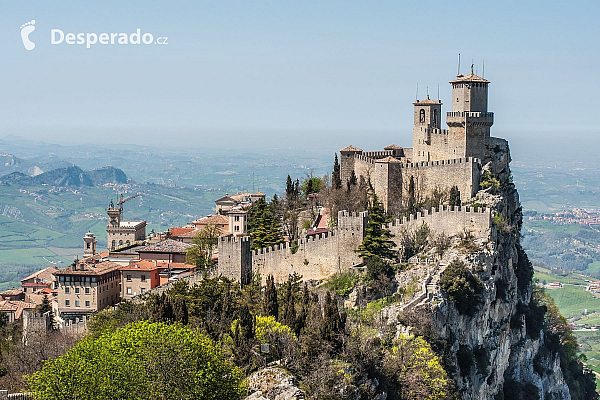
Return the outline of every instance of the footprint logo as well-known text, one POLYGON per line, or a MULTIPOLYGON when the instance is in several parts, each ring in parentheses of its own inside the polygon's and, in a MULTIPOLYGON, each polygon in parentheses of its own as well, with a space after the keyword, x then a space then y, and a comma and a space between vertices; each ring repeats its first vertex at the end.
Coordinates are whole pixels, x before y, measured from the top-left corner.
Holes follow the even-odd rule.
POLYGON ((21 35, 24 46, 27 50, 33 50, 35 47, 35 43, 31 42, 29 38, 29 34, 33 32, 35 29, 35 20, 31 20, 31 21, 26 23, 20 27, 21 31, 21 35))

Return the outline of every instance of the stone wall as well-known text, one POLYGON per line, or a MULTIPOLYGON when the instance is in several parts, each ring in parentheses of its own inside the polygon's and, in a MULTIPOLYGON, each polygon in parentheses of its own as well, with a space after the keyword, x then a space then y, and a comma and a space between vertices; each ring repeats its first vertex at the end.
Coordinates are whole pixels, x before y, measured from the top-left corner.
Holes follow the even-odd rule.
POLYGON ((459 235, 465 231, 469 232, 476 238, 484 238, 490 236, 491 228, 491 211, 489 208, 485 209, 480 208, 476 209, 467 207, 455 207, 443 206, 436 210, 428 211, 400 219, 396 219, 386 226, 394 236, 394 242, 400 247, 400 240, 403 235, 409 232, 413 232, 425 223, 435 235, 444 234, 449 237, 459 235))
POLYGON ((250 243, 250 238, 246 237, 220 236, 218 244, 219 258, 217 274, 225 277, 243 282, 247 282, 250 276, 251 268, 250 243))
POLYGON ((456 159, 415 163, 403 164, 401 169, 402 177, 402 187, 406 190, 409 184, 411 175, 414 178, 416 186, 416 192, 423 196, 429 195, 434 189, 449 190, 453 185, 458 187, 463 201, 475 195, 479 188, 479 184, 481 175, 481 165, 478 159, 469 157, 456 159))

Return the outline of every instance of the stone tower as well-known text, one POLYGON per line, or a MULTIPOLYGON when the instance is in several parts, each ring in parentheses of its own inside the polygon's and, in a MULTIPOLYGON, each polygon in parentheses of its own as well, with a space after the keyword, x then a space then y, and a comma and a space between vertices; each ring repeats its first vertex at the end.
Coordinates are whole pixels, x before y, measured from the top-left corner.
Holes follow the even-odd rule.
POLYGON ((95 237, 92 233, 88 231, 83 238, 84 242, 84 258, 92 256, 96 254, 96 245, 97 241, 95 237))
POLYGON ((107 212, 109 219, 108 223, 108 227, 119 227, 122 217, 122 208, 114 205, 113 201, 111 200, 109 207, 107 208, 107 212))
POLYGON ((432 154, 432 134, 438 134, 441 130, 441 110, 442 102, 439 100, 431 100, 428 94, 425 100, 417 100, 413 103, 414 107, 413 142, 413 162, 424 161, 429 161, 438 158, 436 154, 432 154))
POLYGON ((474 74, 472 69, 468 76, 458 75, 456 79, 451 81, 452 89, 452 111, 447 113, 446 121, 449 128, 448 137, 448 142, 451 158, 475 157, 484 160, 486 152, 486 146, 490 137, 490 128, 493 123, 493 113, 487 111, 488 101, 488 86, 490 82, 474 74))

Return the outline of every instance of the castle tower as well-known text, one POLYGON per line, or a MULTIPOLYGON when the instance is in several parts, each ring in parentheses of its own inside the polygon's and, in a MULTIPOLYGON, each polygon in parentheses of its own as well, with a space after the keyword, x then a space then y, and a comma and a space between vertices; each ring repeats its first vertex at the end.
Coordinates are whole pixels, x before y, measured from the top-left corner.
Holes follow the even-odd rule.
POLYGON ((340 150, 340 175, 343 187, 345 187, 346 183, 350 178, 354 169, 354 159, 355 155, 363 154, 363 150, 351 145, 340 150))
POLYGON ((83 238, 84 242, 84 253, 83 251, 84 258, 87 257, 92 256, 96 254, 96 245, 97 241, 95 237, 92 233, 88 231, 83 238))
POLYGON ((475 157, 483 160, 486 153, 486 145, 490 136, 490 128, 493 124, 493 113, 488 112, 488 86, 490 82, 474 74, 472 66, 470 74, 466 76, 458 75, 456 79, 451 81, 452 89, 452 111, 447 113, 446 121, 449 128, 448 143, 452 153, 450 158, 475 157))
POLYGON ((432 134, 440 133, 441 127, 441 110, 442 102, 439 100, 431 100, 428 94, 425 100, 417 100, 413 103, 414 107, 413 142, 413 162, 428 161, 436 156, 431 154, 432 134))

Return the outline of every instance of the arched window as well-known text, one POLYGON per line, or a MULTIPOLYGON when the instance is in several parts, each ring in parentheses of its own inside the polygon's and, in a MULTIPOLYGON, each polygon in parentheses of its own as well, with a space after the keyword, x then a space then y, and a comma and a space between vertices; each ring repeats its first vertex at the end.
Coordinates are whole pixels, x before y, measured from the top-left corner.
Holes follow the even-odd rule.
POLYGON ((112 242, 112 247, 113 249, 116 245, 116 241, 114 239, 112 242))
POLYGON ((422 109, 420 111, 420 118, 419 116, 420 123, 425 123, 425 111, 426 110, 422 109))
POLYGON ((439 110, 435 109, 433 111, 433 124, 434 126, 437 125, 438 115, 438 111, 439 110))
POLYGON ((86 248, 89 249, 90 249, 90 243, 88 243, 90 242, 86 243, 86 248))
POLYGON ((119 246, 120 246, 124 243, 123 242, 121 239, 119 242, 119 246))
POLYGON ((126 244, 129 245, 130 243, 129 239, 128 241, 127 239, 126 244))

